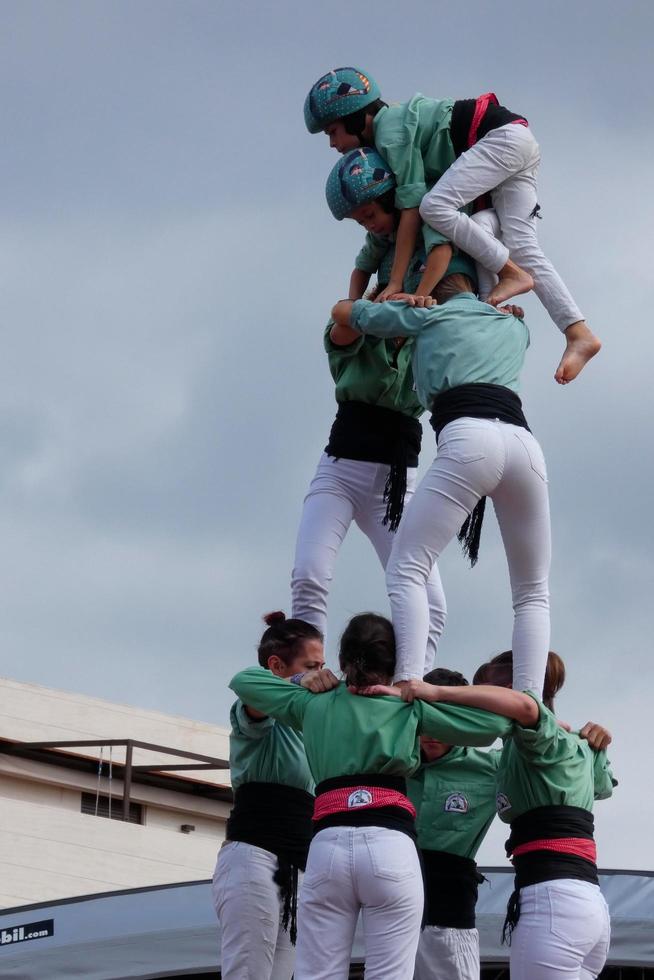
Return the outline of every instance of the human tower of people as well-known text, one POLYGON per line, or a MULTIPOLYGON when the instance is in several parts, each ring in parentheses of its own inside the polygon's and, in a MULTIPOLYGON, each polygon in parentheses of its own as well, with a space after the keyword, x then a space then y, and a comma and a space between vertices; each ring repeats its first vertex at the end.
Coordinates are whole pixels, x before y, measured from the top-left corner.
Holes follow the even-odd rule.
POLYGON ((326 180, 327 203, 334 217, 355 219, 368 232, 351 274, 348 299, 337 302, 323 337, 339 408, 304 504, 292 577, 292 618, 273 612, 258 648, 259 665, 234 676, 230 753, 234 803, 214 874, 213 895, 220 926, 222 980, 342 980, 348 976, 355 926, 362 917, 366 980, 472 980, 479 977, 479 942, 474 917, 480 876, 474 858, 496 813, 511 829, 505 848, 516 872, 504 929, 514 980, 597 977, 607 958, 610 916, 598 885, 592 811, 594 800, 610 797, 614 783, 606 757, 610 734, 594 722, 574 733, 556 721, 552 703, 566 676, 562 660, 549 650, 550 523, 545 461, 516 394, 529 337, 521 308, 504 303, 533 288, 566 341, 555 379, 568 384, 601 347, 537 239, 539 150, 525 118, 499 105, 493 93, 458 101, 415 96, 404 104, 387 106, 375 81, 358 68, 342 67, 324 74, 310 89, 303 112, 309 133, 324 133, 341 156, 326 180), (482 664, 470 684, 460 673, 434 665, 447 611, 437 560, 455 534, 475 564, 486 497, 493 501, 507 558, 514 612, 512 649, 482 664), (371 541, 385 570, 393 622, 370 612, 353 617, 340 639, 338 679, 324 664, 327 599, 337 553, 353 519, 371 541), (416 489, 422 412, 429 410, 438 448, 434 462, 416 489), (374 292, 363 298, 373 272, 378 277, 374 292), (503 749, 482 751, 500 737, 503 749))

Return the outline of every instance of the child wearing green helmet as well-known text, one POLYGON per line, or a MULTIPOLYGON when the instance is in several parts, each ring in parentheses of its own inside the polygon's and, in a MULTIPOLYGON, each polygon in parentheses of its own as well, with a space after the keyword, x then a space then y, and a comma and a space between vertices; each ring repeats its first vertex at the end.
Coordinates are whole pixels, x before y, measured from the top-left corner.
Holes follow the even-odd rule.
POLYGON ((536 225, 539 209, 536 176, 541 155, 525 118, 500 105, 492 92, 475 99, 430 99, 416 93, 407 103, 390 106, 383 102, 377 82, 359 69, 345 66, 326 73, 312 86, 304 105, 305 122, 310 133, 326 132, 331 146, 341 153, 367 145, 374 145, 389 165, 397 181, 395 200, 401 214, 390 282, 378 298, 384 301, 401 291, 422 219, 499 278, 487 299, 494 306, 533 288, 555 323, 566 337, 566 348, 554 376, 561 385, 573 380, 602 345, 591 331, 569 291, 537 242, 536 225), (463 210, 464 206, 489 193, 498 217, 503 240, 493 236, 487 224, 476 222, 463 210))
MULTIPOLYGON (((366 229, 366 240, 355 261, 355 267, 351 275, 348 298, 353 300, 362 298, 368 286, 372 273, 378 273, 378 291, 383 291, 390 280, 395 252, 395 238, 401 214, 395 205, 396 182, 392 171, 374 148, 364 147, 347 152, 330 172, 326 185, 327 203, 336 220, 354 219, 366 229)), ((422 236, 418 239, 405 276, 404 287, 408 292, 428 296, 448 268, 452 259, 452 246, 442 235, 425 225, 422 236)))

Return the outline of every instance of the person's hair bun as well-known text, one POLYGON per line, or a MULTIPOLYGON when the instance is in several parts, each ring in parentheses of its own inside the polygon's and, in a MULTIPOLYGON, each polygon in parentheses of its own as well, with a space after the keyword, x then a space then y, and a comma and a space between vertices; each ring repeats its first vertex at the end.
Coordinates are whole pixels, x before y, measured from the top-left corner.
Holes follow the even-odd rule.
POLYGON ((268 626, 272 626, 284 622, 286 619, 286 614, 282 611, 274 611, 267 614, 262 617, 264 621, 268 626))

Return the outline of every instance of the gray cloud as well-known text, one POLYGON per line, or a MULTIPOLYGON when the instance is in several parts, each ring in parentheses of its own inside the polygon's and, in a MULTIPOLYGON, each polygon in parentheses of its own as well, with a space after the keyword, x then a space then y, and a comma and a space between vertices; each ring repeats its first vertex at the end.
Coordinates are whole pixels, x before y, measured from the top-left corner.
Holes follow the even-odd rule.
MULTIPOLYGON (((561 391, 551 379, 563 343, 534 298, 524 300, 533 339, 522 386, 527 414, 548 458, 554 529, 553 642, 569 663, 569 682, 559 710, 574 723, 595 716, 613 726, 620 791, 597 811, 603 863, 653 866, 636 843, 638 822, 654 802, 640 775, 648 761, 644 695, 653 682, 648 617, 653 573, 648 515, 651 493, 652 341, 648 322, 653 280, 648 250, 654 221, 648 188, 651 155, 650 4, 554 3, 528 12, 510 2, 468 4, 466 13, 419 1, 395 31, 398 6, 385 1, 371 9, 201 2, 36 2, 5 3, 0 14, 0 67, 6 135, 0 166, 4 194, 0 227, 3 353, 0 363, 0 541, 2 672, 8 676, 225 723, 230 673, 252 660, 264 610, 290 605, 288 584, 301 502, 331 424, 335 404, 321 341, 329 305, 344 292, 361 231, 351 222, 334 223, 324 205, 324 180, 336 158, 323 139, 305 134, 300 113, 306 88, 324 69, 353 59, 370 69, 392 100, 423 92, 464 98, 493 88, 504 103, 529 115, 542 146, 542 240, 605 342, 605 350, 579 381, 561 391)), ((510 642, 511 612, 505 564, 496 527, 488 520, 478 568, 468 570, 454 545, 443 555, 442 570, 450 611, 441 659, 466 671, 510 642)), ((383 577, 369 544, 353 531, 340 556, 330 607, 330 654, 347 617, 365 607, 387 611, 383 577)), ((423 467, 434 448, 426 426, 423 467)))

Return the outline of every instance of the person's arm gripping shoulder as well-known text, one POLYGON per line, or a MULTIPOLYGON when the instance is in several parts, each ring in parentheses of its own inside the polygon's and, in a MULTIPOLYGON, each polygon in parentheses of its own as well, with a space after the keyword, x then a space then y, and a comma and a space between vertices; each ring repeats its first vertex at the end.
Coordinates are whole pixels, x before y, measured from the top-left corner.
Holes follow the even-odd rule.
POLYGON ((277 676, 261 667, 251 667, 234 675, 229 686, 242 702, 301 732, 305 711, 312 698, 316 696, 303 688, 277 676))
POLYGON ((618 785, 618 781, 614 778, 608 758, 606 749, 593 752, 594 800, 603 800, 612 797, 614 787, 618 785))
POLYGON ((510 719, 486 710, 441 703, 433 705, 417 699, 412 705, 418 716, 418 730, 420 734, 428 735, 448 744, 483 747, 490 745, 498 738, 506 738, 514 728, 510 719))
POLYGON ((232 707, 230 714, 230 720, 233 734, 239 736, 250 739, 258 739, 265 738, 275 724, 275 719, 266 715, 261 715, 261 717, 254 717, 248 713, 248 709, 242 701, 237 700, 232 707))
MULTIPOLYGON (((360 351, 365 341, 364 335, 358 333, 346 334, 342 330, 343 338, 347 343, 337 344, 333 341, 331 334, 336 324, 331 318, 324 332, 324 348, 328 355, 336 354, 344 359, 356 356, 360 351)), ((334 376, 334 380, 338 381, 338 376, 334 376)), ((337 375, 341 372, 337 371, 337 375)))
POLYGON ((353 303, 350 318, 351 327, 358 332, 384 338, 394 338, 400 336, 410 337, 419 334, 429 321, 429 317, 438 317, 438 306, 425 309, 411 306, 401 302, 389 302, 378 304, 365 300, 359 300, 353 303))
POLYGON ((553 762, 560 762, 574 757, 579 748, 579 737, 561 727, 553 713, 542 703, 534 693, 527 691, 523 692, 534 700, 538 709, 538 717, 536 722, 528 727, 516 724, 513 734, 514 743, 524 758, 536 765, 549 765, 553 762))

